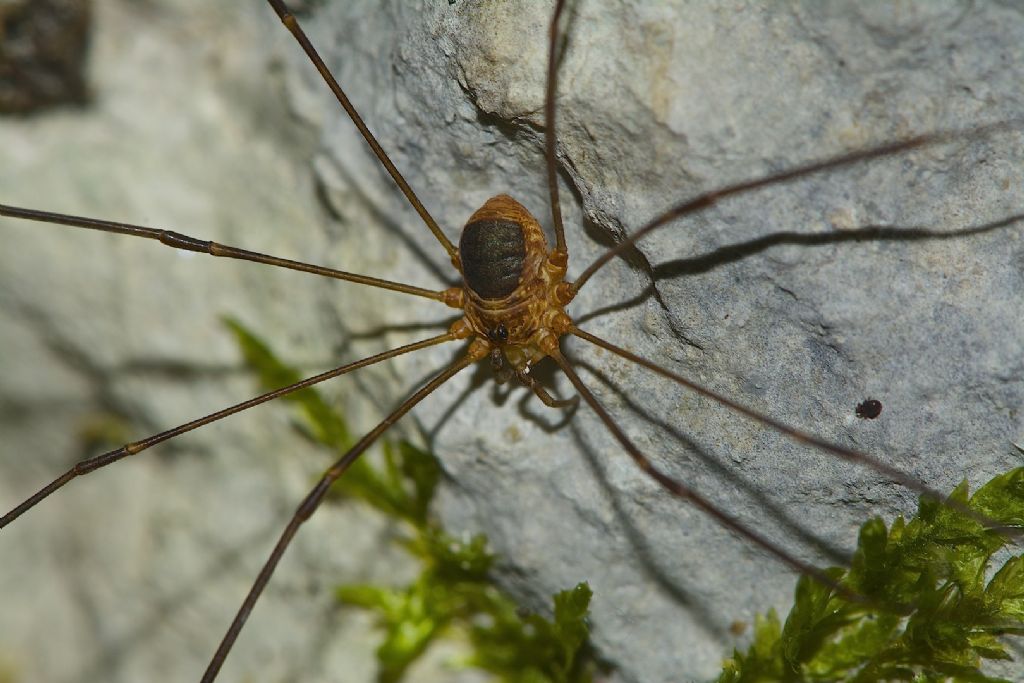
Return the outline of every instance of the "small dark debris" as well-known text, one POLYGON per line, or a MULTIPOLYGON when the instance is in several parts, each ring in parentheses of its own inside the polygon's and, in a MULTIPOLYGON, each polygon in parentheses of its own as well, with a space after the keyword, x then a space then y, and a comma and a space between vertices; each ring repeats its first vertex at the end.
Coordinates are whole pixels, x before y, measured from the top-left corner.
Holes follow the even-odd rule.
POLYGON ((85 104, 89 98, 85 78, 85 68, 91 20, 91 0, 8 0, 0 3, 0 113, 28 114, 60 104, 85 104))
POLYGON ((882 413, 882 403, 875 399, 868 399, 856 405, 855 413, 858 418, 867 419, 875 419, 882 413))

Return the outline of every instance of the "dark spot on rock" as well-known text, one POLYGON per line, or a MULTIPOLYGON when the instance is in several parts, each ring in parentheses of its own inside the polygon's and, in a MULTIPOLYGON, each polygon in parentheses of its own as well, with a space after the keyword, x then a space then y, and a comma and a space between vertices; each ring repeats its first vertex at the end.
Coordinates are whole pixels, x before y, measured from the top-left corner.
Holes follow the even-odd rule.
POLYGON ((856 406, 855 413, 858 418, 867 419, 875 419, 882 413, 882 403, 875 399, 867 399, 856 406))

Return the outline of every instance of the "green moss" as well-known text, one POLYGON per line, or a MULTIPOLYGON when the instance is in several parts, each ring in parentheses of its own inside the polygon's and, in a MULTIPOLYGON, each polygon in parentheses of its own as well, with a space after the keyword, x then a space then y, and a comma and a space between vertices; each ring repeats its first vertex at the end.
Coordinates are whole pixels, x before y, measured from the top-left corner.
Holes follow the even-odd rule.
MULTIPOLYGON (((381 441, 382 465, 376 466, 367 458, 358 459, 336 484, 331 494, 357 499, 404 523, 404 533, 396 542, 421 561, 422 569, 415 582, 399 587, 362 584, 341 585, 335 592, 339 601, 374 612, 384 637, 377 651, 381 683, 399 681, 411 665, 439 638, 453 637, 469 642, 472 653, 458 664, 491 672, 498 680, 519 683, 587 683, 596 667, 587 647, 587 613, 592 590, 584 583, 553 596, 552 620, 536 614, 524 614, 515 602, 494 586, 489 574, 494 559, 482 534, 463 541, 450 536, 428 513, 441 472, 437 458, 407 442, 381 441)), ((355 443, 344 417, 313 387, 285 397, 298 408, 297 430, 310 440, 341 455, 355 443)), ((232 331, 248 365, 258 374, 261 384, 269 390, 302 380, 297 370, 282 363, 265 343, 236 320, 226 319, 225 324, 232 331)))
MULTIPOLYGON (((917 515, 909 521, 899 518, 889 528, 877 517, 861 526, 858 546, 850 569, 829 568, 828 575, 849 592, 850 596, 803 576, 797 583, 794 605, 783 625, 773 611, 755 621, 754 640, 746 652, 736 652, 725 664, 719 683, 749 683, 763 681, 965 681, 992 682, 1004 680, 984 675, 981 668, 983 660, 1012 660, 1003 639, 1024 634, 1024 557, 1016 554, 991 575, 992 555, 1010 545, 1005 536, 951 506, 922 497, 917 515)), ((969 498, 966 482, 953 491, 949 500, 1016 530, 1024 527, 1024 471, 1023 467, 994 478, 969 498)))
POLYGON ((19 680, 17 676, 17 670, 13 662, 0 655, 0 683, 15 683, 19 680))

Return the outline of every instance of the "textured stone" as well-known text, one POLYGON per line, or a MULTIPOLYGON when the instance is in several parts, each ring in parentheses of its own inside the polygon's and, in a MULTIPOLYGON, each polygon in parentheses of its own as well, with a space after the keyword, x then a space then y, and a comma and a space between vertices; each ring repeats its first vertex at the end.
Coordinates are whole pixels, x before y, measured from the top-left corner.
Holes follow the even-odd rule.
MULTIPOLYGON (((656 233, 594 277, 571 308, 581 326, 789 424, 863 450, 945 491, 966 476, 975 484, 1019 461, 1011 442, 1023 440, 1021 224, 994 225, 1024 210, 1021 132, 940 145, 743 195, 656 233), (854 407, 869 396, 884 403, 878 420, 857 420, 854 407)), ((1011 3, 902 2, 897 9, 859 3, 650 3, 576 2, 561 77, 558 130, 572 276, 616 239, 686 196, 909 135, 1022 116, 1024 20, 1011 3)), ((239 246, 432 287, 454 282, 446 256, 390 184, 287 35, 261 3, 132 2, 98 2, 91 108, 0 123, 0 202, 166 227, 239 246)), ((6 509, 90 450, 80 432, 95 415, 131 418, 130 434, 155 432, 248 396, 253 389, 217 316, 235 314, 310 371, 433 332, 400 327, 449 318, 440 306, 304 276, 182 254, 145 242, 4 220, 0 268, 1 507, 6 509)), ((195 680, 290 511, 326 461, 291 430, 288 408, 267 406, 75 482, 0 534, 0 655, 22 680, 195 680)), ((780 564, 658 488, 635 467, 584 405, 568 420, 517 390, 496 389, 483 366, 426 401, 404 428, 427 439, 448 473, 438 512, 453 532, 486 532, 503 560, 497 579, 533 608, 582 579, 594 587, 594 642, 624 681, 709 679, 735 642, 729 627, 788 601, 795 577, 780 564)), ((453 241, 466 218, 491 195, 508 191, 548 224, 542 152, 546 3, 310 3, 309 30, 363 115, 453 241)), ((864 518, 912 511, 915 496, 882 476, 807 449, 586 344, 568 339, 563 346, 584 365, 583 377, 652 461, 804 560, 841 562, 864 518)), ((388 526, 354 504, 324 509, 303 529, 230 658, 223 680, 370 680, 374 639, 364 616, 335 610, 329 589, 342 581, 400 580, 411 571, 387 545, 388 526)), ((368 428, 405 392, 453 356, 440 348, 336 382, 353 421, 368 428)), ((539 375, 564 394, 569 384, 540 367, 539 375)))

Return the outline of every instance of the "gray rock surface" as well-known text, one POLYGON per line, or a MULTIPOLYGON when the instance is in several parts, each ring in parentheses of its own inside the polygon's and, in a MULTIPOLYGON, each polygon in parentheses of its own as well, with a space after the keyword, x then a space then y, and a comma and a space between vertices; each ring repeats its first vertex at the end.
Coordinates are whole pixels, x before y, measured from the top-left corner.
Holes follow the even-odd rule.
MULTIPOLYGON (((738 197, 657 233, 593 277, 571 310, 585 328, 785 422, 876 455, 944 491, 966 476, 976 484, 1020 461, 1011 443, 1024 441, 1022 362, 1024 246, 1019 222, 962 234, 1024 212, 1024 139, 1019 131, 919 150, 738 197), (885 404, 879 420, 857 420, 853 408, 868 396, 885 404), (897 232, 914 228, 948 235, 944 239, 897 232)), ((1023 116, 1024 18, 1013 3, 778 4, 581 2, 570 19, 569 50, 562 65, 558 125, 572 275, 617 238, 686 196, 908 135, 1023 116)), ((231 244, 432 287, 452 281, 452 269, 262 3, 107 2, 98 3, 91 108, 0 122, 0 202, 166 227, 231 244)), ((154 432, 248 396, 253 386, 218 318, 228 312, 260 331, 289 359, 313 371, 430 333, 400 326, 446 320, 451 311, 402 296, 170 251, 151 243, 3 219, 0 255, 0 508, 8 508, 91 450, 82 430, 117 415, 133 436, 154 432)), ((0 663, 19 681, 196 679, 285 520, 326 460, 292 431, 288 408, 268 405, 77 481, 0 534, 0 663)), ((788 570, 658 488, 634 466, 585 407, 567 420, 517 390, 497 390, 482 366, 425 402, 404 428, 427 439, 448 474, 437 510, 452 532, 486 532, 503 561, 496 578, 529 605, 539 609, 553 592, 587 579, 595 590, 592 635, 622 681, 710 679, 733 644, 730 627, 772 607, 786 609, 795 578, 788 570)), ((310 3, 309 30, 359 109, 453 241, 468 215, 490 195, 509 191, 547 223, 541 148, 546 3, 310 3)), ((840 562, 868 515, 910 512, 916 497, 879 475, 804 448, 584 343, 565 341, 588 382, 653 461, 805 561, 840 562)), ((372 680, 374 636, 364 615, 334 608, 330 588, 344 581, 400 581, 412 571, 387 544, 390 528, 355 504, 325 508, 304 528, 232 654, 222 680, 372 680)), ((368 428, 404 393, 453 356, 441 349, 365 371, 332 387, 355 422, 368 428)), ((416 680, 453 678, 440 656, 416 680)), ((563 394, 567 382, 540 371, 563 394)))

